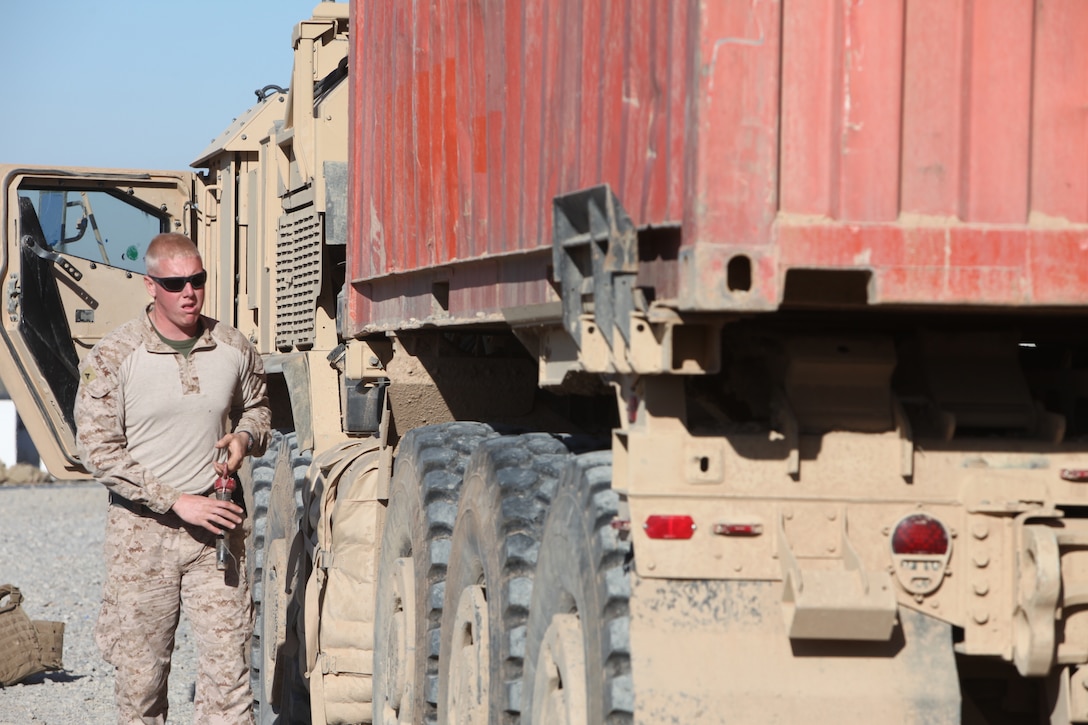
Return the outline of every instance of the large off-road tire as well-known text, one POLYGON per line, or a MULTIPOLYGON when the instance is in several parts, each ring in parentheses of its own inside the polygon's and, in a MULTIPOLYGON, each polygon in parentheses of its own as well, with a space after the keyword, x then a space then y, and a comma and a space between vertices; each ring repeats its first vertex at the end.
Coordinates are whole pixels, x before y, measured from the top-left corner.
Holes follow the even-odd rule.
POLYGON ((630 668, 629 613, 630 584, 626 570, 631 545, 611 525, 618 513, 619 497, 611 488, 611 453, 597 452, 576 457, 563 473, 546 522, 539 555, 528 620, 521 723, 537 725, 573 725, 579 723, 627 724, 633 721, 634 698, 630 668))
POLYGON ((547 434, 529 434, 486 440, 474 454, 467 471, 451 547, 442 620, 439 666, 439 721, 453 725, 468 723, 516 723, 518 718, 525 629, 539 542, 548 505, 560 474, 571 455, 563 442, 547 434))
POLYGON ((248 458, 239 472, 243 487, 250 524, 250 531, 247 543, 247 571, 255 602, 261 599, 261 581, 266 543, 266 533, 274 474, 283 439, 283 432, 274 429, 270 434, 268 445, 264 454, 259 457, 248 458))
POLYGON ((446 564, 466 463, 480 442, 497 434, 484 424, 455 422, 411 429, 400 442, 382 539, 375 614, 374 713, 375 723, 436 723, 438 659, 438 628, 441 620, 446 564))
POLYGON ((278 723, 303 723, 309 721, 309 705, 304 679, 298 663, 295 630, 299 607, 297 600, 288 594, 299 591, 303 575, 298 558, 300 550, 296 543, 302 511, 302 497, 311 455, 299 453, 294 432, 274 431, 265 455, 252 461, 253 500, 251 560, 251 584, 253 592, 255 624, 251 647, 251 684, 254 692, 256 722, 260 725, 274 725, 278 723))
MULTIPOLYGON (((263 599, 263 569, 266 552, 266 532, 268 524, 268 512, 276 463, 283 442, 283 432, 272 430, 265 453, 261 456, 246 459, 239 473, 242 482, 248 516, 250 520, 250 529, 246 547, 247 555, 247 573, 250 584, 254 606, 255 629, 260 633, 263 599)), ((261 671, 263 662, 262 643, 260 636, 256 633, 250 641, 250 678, 254 701, 254 708, 257 722, 261 722, 260 713, 270 706, 263 700, 261 684, 261 671)))

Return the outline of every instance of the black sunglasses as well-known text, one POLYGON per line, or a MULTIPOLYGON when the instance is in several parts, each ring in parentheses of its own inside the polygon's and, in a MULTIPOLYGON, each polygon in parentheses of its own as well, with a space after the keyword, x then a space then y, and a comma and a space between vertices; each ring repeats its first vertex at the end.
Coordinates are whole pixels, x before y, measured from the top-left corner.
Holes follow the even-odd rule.
POLYGON ((183 291, 188 283, 195 289, 200 289, 204 287, 207 279, 207 271, 202 271, 193 275, 185 277, 160 277, 148 275, 152 280, 158 284, 165 290, 172 293, 178 293, 183 291))

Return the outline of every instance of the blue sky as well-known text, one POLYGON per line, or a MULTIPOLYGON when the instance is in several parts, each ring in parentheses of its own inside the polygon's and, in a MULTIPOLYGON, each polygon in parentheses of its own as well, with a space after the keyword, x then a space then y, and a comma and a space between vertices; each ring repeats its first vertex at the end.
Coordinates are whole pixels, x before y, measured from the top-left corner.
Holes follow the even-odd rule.
POLYGON ((187 169, 211 140, 257 100, 254 91, 269 84, 289 86, 292 60, 291 37, 295 24, 308 17, 319 0, 19 0, 0 0, 0 25, 5 31, 0 47, 0 95, 5 99, 0 114, 0 163, 156 169, 187 169))

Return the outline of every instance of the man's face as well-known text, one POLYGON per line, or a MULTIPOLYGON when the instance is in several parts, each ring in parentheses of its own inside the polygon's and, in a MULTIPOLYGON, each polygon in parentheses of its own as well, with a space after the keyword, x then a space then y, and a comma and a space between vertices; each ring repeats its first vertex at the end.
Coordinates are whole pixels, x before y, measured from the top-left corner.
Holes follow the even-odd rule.
POLYGON ((149 270, 144 279, 146 287, 155 304, 155 322, 160 332, 171 339, 178 339, 195 336, 199 331, 198 322, 205 296, 204 286, 195 289, 191 283, 186 283, 180 292, 171 292, 153 280, 151 276, 163 278, 176 277, 188 277, 204 271, 200 257, 174 257, 162 260, 154 270, 149 270))

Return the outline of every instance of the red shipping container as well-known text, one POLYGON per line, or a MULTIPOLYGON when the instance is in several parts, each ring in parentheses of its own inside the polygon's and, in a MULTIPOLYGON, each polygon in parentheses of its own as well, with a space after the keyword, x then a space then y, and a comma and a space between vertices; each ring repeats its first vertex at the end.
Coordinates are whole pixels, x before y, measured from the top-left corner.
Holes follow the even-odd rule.
POLYGON ((552 198, 607 183, 637 227, 664 230, 642 240, 638 283, 687 310, 770 310, 792 299, 821 302, 826 290, 856 289, 870 305, 1068 306, 1088 301, 1081 277, 1088 248, 1088 43, 1088 4, 1077 0, 1030 3, 1010 0, 829 0, 678 3, 643 0, 554 0, 545 2, 369 0, 352 5, 349 245, 349 334, 411 326, 501 319, 503 309, 557 300, 551 281, 552 198))

